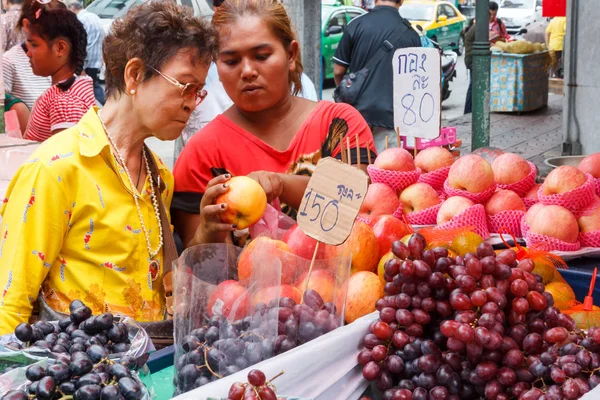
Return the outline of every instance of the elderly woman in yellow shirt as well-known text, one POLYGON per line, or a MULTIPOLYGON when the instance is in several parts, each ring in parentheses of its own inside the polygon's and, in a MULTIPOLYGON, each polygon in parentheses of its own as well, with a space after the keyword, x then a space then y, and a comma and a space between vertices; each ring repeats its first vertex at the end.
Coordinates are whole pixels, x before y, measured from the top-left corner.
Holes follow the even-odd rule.
MULTIPOLYGON (((174 187, 172 174, 144 144, 144 139, 154 136, 162 140, 173 140, 179 136, 193 110, 206 94, 203 88, 210 62, 216 50, 216 36, 208 23, 192 15, 191 11, 169 2, 148 2, 131 11, 121 20, 115 21, 104 43, 103 53, 106 66, 107 103, 102 110, 90 109, 76 126, 59 133, 41 145, 14 177, 1 206, 2 224, 0 230, 0 335, 12 332, 17 324, 30 318, 34 301, 40 296, 55 311, 68 313, 68 304, 75 299, 83 300, 96 314, 107 311, 132 317, 140 321, 158 321, 165 317, 165 295, 162 282, 164 246, 169 231, 168 212, 174 187)), ((227 191, 223 177, 214 179, 211 196, 227 191)))

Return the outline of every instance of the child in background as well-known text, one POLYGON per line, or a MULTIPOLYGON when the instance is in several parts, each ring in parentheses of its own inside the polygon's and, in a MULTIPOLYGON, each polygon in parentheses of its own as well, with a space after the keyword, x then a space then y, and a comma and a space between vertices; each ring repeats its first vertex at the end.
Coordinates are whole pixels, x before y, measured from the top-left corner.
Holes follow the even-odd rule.
POLYGON ((33 0, 31 4, 23 8, 23 24, 27 32, 27 51, 34 74, 40 76, 51 76, 52 85, 36 102, 32 110, 29 122, 24 135, 25 139, 42 142, 58 132, 75 125, 90 108, 96 104, 94 96, 92 79, 86 76, 80 76, 86 56, 87 37, 85 29, 74 13, 65 9, 48 9, 45 5, 33 0))

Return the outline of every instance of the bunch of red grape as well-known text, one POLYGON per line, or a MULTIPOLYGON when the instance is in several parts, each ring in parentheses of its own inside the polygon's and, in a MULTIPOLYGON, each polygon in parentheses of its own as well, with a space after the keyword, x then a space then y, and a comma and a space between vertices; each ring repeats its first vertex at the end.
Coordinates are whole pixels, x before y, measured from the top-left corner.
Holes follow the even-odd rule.
POLYGON ((206 325, 194 330, 181 341, 183 353, 176 359, 175 395, 189 391, 225 376, 231 375, 252 365, 285 352, 340 327, 340 319, 336 315, 336 307, 331 303, 325 303, 319 293, 310 289, 304 293, 302 304, 297 304, 292 298, 283 298, 271 301, 268 305, 260 304, 255 305, 254 315, 232 322, 220 316, 213 316, 206 325))
MULTIPOLYGON (((116 400, 120 399, 135 400, 142 398, 143 393, 141 383, 133 376, 131 369, 137 367, 137 360, 126 354, 116 362, 110 359, 111 353, 128 351, 130 344, 127 327, 123 324, 115 321, 113 315, 107 313, 92 317, 91 310, 80 301, 75 299, 70 305, 71 316, 60 321, 57 326, 47 322, 37 322, 33 326, 23 323, 16 327, 15 336, 26 344, 53 352, 52 364, 45 368, 38 365, 31 365, 26 371, 26 377, 31 383, 27 385, 27 391, 9 391, 0 400, 29 400, 33 399, 46 400, 72 398, 76 400, 116 400)), ((21 347, 17 342, 11 345, 21 347)))
POLYGON ((423 235, 413 234, 406 245, 401 240, 394 243, 392 249, 396 257, 385 264, 385 296, 376 303, 380 319, 373 323, 363 341, 364 348, 358 356, 365 379, 375 382, 386 400, 464 400, 484 398, 491 400, 546 400, 577 399, 600 383, 600 329, 591 329, 587 335, 577 329, 574 320, 556 309, 551 294, 546 292, 540 276, 532 273, 535 264, 529 259, 518 261, 514 250, 505 250, 497 254, 489 244, 481 244, 476 252, 451 258, 443 246, 428 250, 423 235))
POLYGON ((274 387, 271 382, 278 377, 283 374, 283 372, 274 377, 267 383, 265 374, 261 370, 253 369, 248 374, 248 383, 243 383, 237 382, 232 385, 229 391, 227 400, 278 400, 274 387))

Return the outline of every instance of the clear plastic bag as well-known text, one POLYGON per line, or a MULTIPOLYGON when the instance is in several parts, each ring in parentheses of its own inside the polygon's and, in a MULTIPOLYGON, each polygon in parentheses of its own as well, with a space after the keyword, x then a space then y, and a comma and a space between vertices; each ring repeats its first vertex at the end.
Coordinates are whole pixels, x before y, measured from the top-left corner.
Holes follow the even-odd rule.
POLYGON ((267 236, 270 238, 280 240, 291 227, 297 223, 290 217, 280 211, 279 201, 275 201, 274 205, 268 204, 262 218, 255 224, 249 228, 250 236, 254 238, 261 236, 267 236))
POLYGON ((244 250, 228 244, 201 245, 187 249, 177 261, 174 270, 174 306, 176 389, 175 394, 183 393, 239 371, 298 346, 341 326, 343 320, 351 257, 337 254, 332 248, 328 259, 315 260, 312 271, 309 275, 311 261, 291 254, 284 243, 261 235, 252 241, 244 250), (310 289, 302 298, 305 288, 310 289))

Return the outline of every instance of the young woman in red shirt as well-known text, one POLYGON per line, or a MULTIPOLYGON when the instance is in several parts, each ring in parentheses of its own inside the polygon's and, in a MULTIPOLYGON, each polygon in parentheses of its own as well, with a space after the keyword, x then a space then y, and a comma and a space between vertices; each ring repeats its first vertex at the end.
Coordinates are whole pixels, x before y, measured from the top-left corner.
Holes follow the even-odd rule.
MULTIPOLYGON (((178 159, 174 169, 175 191, 172 208, 174 225, 185 246, 194 239, 200 242, 219 242, 231 237, 228 233, 235 230, 236 226, 220 223, 219 214, 225 210, 226 205, 214 204, 216 197, 227 190, 225 173, 235 176, 246 175, 258 181, 265 190, 269 201, 279 198, 288 214, 293 215, 299 206, 305 189, 318 161, 327 156, 341 158, 340 141, 350 137, 351 147, 356 147, 356 136, 359 140, 361 165, 366 167, 369 152, 376 153, 372 135, 366 122, 356 110, 347 104, 337 104, 326 101, 314 102, 294 96, 301 88, 301 76, 303 69, 299 47, 289 17, 280 2, 275 0, 227 0, 219 4, 215 1, 215 12, 212 21, 219 34, 220 43, 216 63, 222 85, 234 104, 205 127, 189 141, 178 159), (194 234, 204 236, 195 239, 194 234)), ((352 164, 358 164, 357 151, 352 151, 352 164)))

